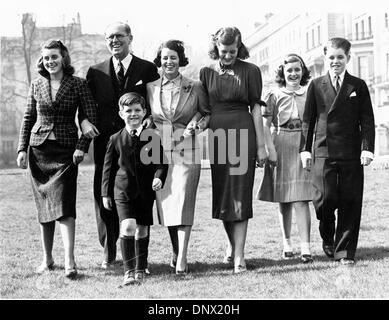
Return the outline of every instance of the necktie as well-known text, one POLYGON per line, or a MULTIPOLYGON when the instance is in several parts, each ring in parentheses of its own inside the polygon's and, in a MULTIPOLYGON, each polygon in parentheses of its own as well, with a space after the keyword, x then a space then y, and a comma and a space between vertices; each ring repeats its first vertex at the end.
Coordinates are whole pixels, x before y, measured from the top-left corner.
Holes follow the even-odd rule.
POLYGON ((117 73, 117 77, 120 89, 122 89, 124 85, 124 69, 123 65, 120 60, 119 63, 119 69, 117 73))
POLYGON ((339 76, 337 75, 336 74, 334 78, 335 84, 336 93, 337 92, 339 92, 340 87, 339 80, 339 76))
POLYGON ((130 136, 132 137, 136 137, 136 132, 138 131, 134 129, 130 131, 130 136))

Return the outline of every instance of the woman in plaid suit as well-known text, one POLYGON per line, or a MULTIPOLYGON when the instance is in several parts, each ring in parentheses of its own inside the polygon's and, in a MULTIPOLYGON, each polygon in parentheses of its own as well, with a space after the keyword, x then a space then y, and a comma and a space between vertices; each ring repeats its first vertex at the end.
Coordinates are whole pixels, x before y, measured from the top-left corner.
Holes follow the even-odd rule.
POLYGON ((32 82, 28 95, 28 99, 21 127, 19 141, 17 163, 19 167, 27 168, 27 150, 29 149, 28 158, 33 192, 38 214, 38 220, 41 225, 41 234, 43 249, 43 262, 37 269, 38 273, 54 269, 54 262, 52 252, 55 224, 55 220, 59 221, 65 252, 65 275, 70 278, 75 278, 77 271, 74 256, 75 222, 76 214, 76 195, 78 164, 84 159, 84 153, 88 151, 90 140, 84 136, 78 137, 78 129, 75 123, 75 117, 78 107, 82 109, 91 123, 96 123, 96 106, 85 80, 75 77, 68 50, 60 40, 49 40, 42 45, 41 54, 37 65, 40 76, 32 82))

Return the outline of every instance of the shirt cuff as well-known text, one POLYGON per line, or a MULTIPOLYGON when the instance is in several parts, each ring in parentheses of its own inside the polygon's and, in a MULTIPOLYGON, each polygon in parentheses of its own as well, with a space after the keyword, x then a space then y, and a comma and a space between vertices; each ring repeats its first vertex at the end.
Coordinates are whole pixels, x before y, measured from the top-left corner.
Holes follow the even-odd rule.
POLYGON ((367 158, 374 159, 374 154, 371 152, 366 150, 362 150, 361 154, 361 158, 365 157, 367 158))
POLYGON ((301 160, 310 159, 312 158, 311 153, 307 151, 302 151, 300 154, 301 160))

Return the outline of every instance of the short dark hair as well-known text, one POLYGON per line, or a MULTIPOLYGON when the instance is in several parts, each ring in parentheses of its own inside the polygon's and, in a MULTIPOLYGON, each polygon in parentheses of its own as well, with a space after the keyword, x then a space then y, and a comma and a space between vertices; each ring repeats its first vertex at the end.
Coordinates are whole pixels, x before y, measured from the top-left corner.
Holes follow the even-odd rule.
POLYGON ((339 48, 343 49, 346 55, 348 55, 350 51, 351 47, 351 44, 347 39, 338 37, 336 37, 329 39, 326 45, 324 48, 323 47, 324 55, 326 55, 328 47, 339 48))
MULTIPOLYGON (((44 49, 59 49, 61 55, 63 59, 62 58, 63 73, 67 75, 71 75, 75 72, 74 68, 71 64, 71 59, 67 47, 59 40, 50 39, 45 42, 41 45, 41 51, 44 49)), ((37 62, 37 70, 39 74, 46 78, 50 78, 50 76, 49 72, 45 69, 42 55, 41 55, 37 62)))
POLYGON ((211 59, 215 60, 219 59, 219 54, 217 44, 230 45, 237 41, 237 45, 238 51, 237 58, 244 60, 245 59, 249 58, 249 52, 245 45, 242 42, 242 38, 241 33, 238 28, 234 27, 223 27, 218 30, 215 34, 211 36, 211 41, 208 53, 211 59))
POLYGON ((284 86, 286 85, 286 81, 284 75, 284 66, 289 63, 298 62, 300 62, 302 70, 302 76, 300 81, 300 85, 303 86, 307 85, 311 77, 310 72, 306 66, 305 62, 303 60, 299 55, 292 53, 286 56, 282 64, 277 68, 276 73, 276 77, 275 82, 277 82, 280 86, 284 86))
POLYGON ((154 60, 153 60, 157 67, 161 67, 161 55, 162 49, 167 48, 176 52, 177 52, 179 59, 179 66, 182 67, 188 65, 189 61, 185 54, 184 42, 182 41, 172 39, 165 42, 164 42, 158 47, 156 56, 154 60))
POLYGON ((146 103, 144 98, 138 93, 134 92, 130 92, 122 95, 119 100, 118 103, 120 109, 123 109, 124 106, 129 106, 135 104, 140 104, 143 110, 147 109, 146 108, 146 103))

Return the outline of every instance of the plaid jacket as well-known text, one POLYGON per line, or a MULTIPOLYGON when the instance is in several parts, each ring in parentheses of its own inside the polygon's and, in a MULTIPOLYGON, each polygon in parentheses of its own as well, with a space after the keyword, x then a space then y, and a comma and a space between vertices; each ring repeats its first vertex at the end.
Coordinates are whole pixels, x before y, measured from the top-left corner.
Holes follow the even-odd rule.
POLYGON ((54 101, 52 101, 51 92, 50 81, 44 77, 40 77, 32 82, 28 95, 27 105, 25 111, 20 131, 19 143, 17 151, 27 151, 28 145, 35 146, 41 145, 47 138, 52 130, 57 141, 60 145, 81 150, 87 153, 91 140, 82 135, 79 139, 78 133, 78 129, 75 122, 75 116, 78 108, 80 107, 91 123, 96 125, 97 115, 97 105, 94 100, 87 85, 85 80, 74 76, 64 75, 54 101))

